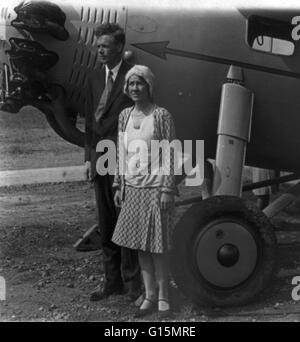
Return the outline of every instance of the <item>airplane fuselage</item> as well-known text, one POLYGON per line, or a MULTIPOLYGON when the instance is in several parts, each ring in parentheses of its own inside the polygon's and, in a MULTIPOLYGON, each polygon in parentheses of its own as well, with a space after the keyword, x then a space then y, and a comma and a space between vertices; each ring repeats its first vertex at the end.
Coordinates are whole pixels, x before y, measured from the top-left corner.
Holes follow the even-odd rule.
MULTIPOLYGON (((300 160, 297 156, 300 139, 298 128, 300 124, 300 69, 298 44, 294 41, 294 53, 288 56, 255 49, 249 42, 249 35, 253 25, 251 14, 235 9, 226 11, 218 10, 203 10, 200 4, 192 9, 165 9, 141 6, 124 6, 118 1, 102 6, 100 1, 83 4, 68 2, 55 2, 66 15, 65 28, 69 35, 68 39, 60 41, 57 37, 36 32, 27 33, 12 26, 11 21, 16 17, 12 3, 8 5, 6 16, 0 17, 0 62, 9 64, 5 51, 10 49, 9 38, 14 37, 36 41, 49 51, 56 52, 59 61, 46 72, 49 81, 63 86, 67 90, 68 104, 84 114, 82 90, 87 81, 87 72, 98 68, 96 40, 93 32, 96 26, 103 22, 118 22, 126 31, 125 55, 132 51, 131 62, 148 65, 156 76, 154 96, 156 103, 168 109, 174 116, 178 139, 198 139, 205 140, 205 152, 207 157, 215 157, 221 88, 226 79, 230 64, 242 67, 244 75, 244 86, 254 93, 254 102, 251 140, 247 148, 247 165, 291 171, 300 171, 300 160)), ((256 13, 252 14, 263 18, 268 18, 276 24, 279 19, 267 13, 256 13)), ((287 15, 280 22, 285 22, 288 31, 293 14, 287 15)))

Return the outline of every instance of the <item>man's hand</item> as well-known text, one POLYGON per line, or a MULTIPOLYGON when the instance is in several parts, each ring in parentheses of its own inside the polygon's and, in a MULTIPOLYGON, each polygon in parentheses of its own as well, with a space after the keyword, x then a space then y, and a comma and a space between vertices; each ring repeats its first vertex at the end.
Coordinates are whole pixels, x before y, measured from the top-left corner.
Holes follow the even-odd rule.
POLYGON ((121 198, 121 191, 119 190, 118 189, 115 193, 114 198, 114 202, 116 207, 121 207, 122 203, 121 198))
POLYGON ((85 164, 85 175, 86 179, 90 181, 92 180, 91 169, 91 163, 90 161, 86 161, 85 164))
POLYGON ((166 210, 172 207, 172 206, 174 202, 174 195, 171 193, 164 193, 164 191, 161 195, 160 203, 161 207, 162 210, 166 210))

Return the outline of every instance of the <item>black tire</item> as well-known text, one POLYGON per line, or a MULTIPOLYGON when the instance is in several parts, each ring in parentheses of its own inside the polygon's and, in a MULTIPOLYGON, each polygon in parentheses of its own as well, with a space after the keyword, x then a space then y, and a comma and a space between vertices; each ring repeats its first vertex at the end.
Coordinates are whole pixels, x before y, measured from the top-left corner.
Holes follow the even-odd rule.
MULTIPOLYGON (((172 248, 170 255, 171 272, 176 283, 186 296, 196 303, 219 307, 241 305, 249 302, 265 289, 276 271, 277 243, 273 228, 267 217, 254 205, 234 196, 215 196, 194 205, 186 212, 174 229, 172 248), (215 283, 203 275, 201 261, 199 267, 199 247, 205 247, 210 248, 209 244, 203 245, 208 237, 212 236, 217 242, 217 235, 211 230, 225 224, 234 226, 233 232, 240 227, 245 237, 244 246, 248 239, 254 247, 255 253, 250 253, 254 263, 249 266, 249 275, 247 269, 245 275, 236 275, 237 279, 224 279, 225 286, 215 283)), ((211 255, 217 255, 209 272, 214 276, 214 265, 218 265, 222 272, 216 273, 216 278, 234 274, 234 269, 230 266, 221 264, 219 260, 223 263, 224 259, 218 259, 219 252, 212 251, 211 255)), ((244 252, 247 261, 247 248, 237 252, 237 268, 244 252)), ((210 267, 211 256, 209 256, 206 266, 210 267)))

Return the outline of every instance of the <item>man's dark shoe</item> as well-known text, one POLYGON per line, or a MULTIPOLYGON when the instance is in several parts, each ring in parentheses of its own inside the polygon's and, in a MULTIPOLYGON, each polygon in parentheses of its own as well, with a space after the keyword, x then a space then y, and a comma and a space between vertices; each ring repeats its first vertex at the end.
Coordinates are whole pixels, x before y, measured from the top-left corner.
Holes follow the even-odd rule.
POLYGON ((119 295, 124 293, 124 291, 123 287, 113 288, 107 288, 107 287, 103 289, 105 290, 100 291, 96 291, 92 293, 91 292, 90 301, 100 301, 107 298, 112 295, 119 295))

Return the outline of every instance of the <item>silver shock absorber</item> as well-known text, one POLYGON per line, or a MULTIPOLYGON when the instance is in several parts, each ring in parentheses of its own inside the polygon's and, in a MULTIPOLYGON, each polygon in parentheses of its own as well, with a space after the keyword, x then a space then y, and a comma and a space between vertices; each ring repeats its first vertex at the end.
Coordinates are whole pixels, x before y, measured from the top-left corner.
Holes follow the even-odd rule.
POLYGON ((218 140, 216 156, 216 167, 213 185, 213 195, 228 195, 241 196, 242 175, 245 159, 247 143, 250 141, 250 136, 254 96, 252 92, 243 85, 243 74, 241 69, 235 66, 231 66, 227 77, 228 82, 223 85, 222 90, 218 130, 218 140))

